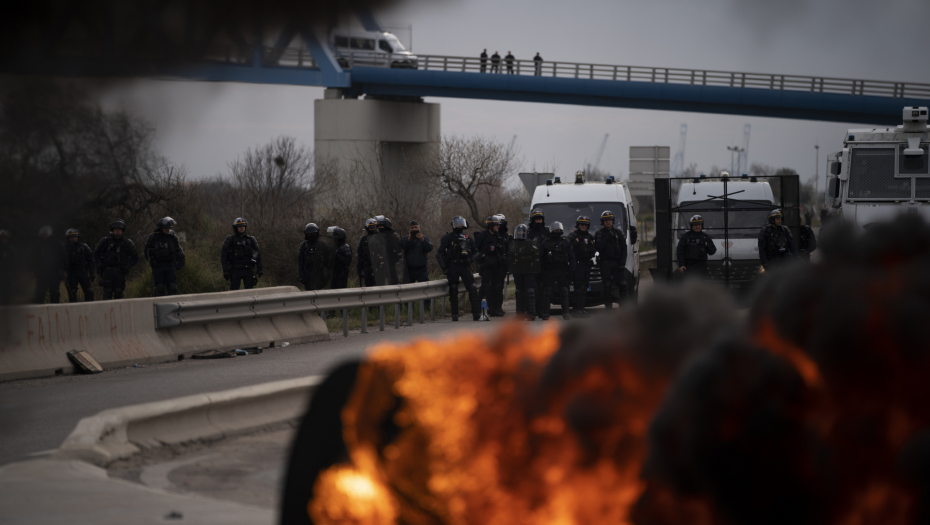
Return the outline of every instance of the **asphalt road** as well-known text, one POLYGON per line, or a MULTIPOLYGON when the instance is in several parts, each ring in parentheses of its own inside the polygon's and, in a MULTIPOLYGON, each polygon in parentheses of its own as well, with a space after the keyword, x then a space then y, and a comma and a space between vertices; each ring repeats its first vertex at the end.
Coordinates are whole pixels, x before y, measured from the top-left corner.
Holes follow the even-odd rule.
MULTIPOLYGON (((477 323, 469 320, 453 323, 449 319, 397 329, 389 326, 382 332, 370 327, 368 335, 350 331, 348 339, 335 332, 331 341, 269 349, 260 354, 226 359, 194 360, 111 370, 95 375, 76 375, 0 383, 0 464, 7 464, 58 447, 81 419, 106 409, 240 387, 272 381, 325 373, 343 360, 362 356, 367 348, 381 341, 399 341, 420 337, 438 337, 460 330, 492 331, 511 316, 493 319, 489 322, 477 323)), ((513 313, 513 301, 504 308, 513 313)))

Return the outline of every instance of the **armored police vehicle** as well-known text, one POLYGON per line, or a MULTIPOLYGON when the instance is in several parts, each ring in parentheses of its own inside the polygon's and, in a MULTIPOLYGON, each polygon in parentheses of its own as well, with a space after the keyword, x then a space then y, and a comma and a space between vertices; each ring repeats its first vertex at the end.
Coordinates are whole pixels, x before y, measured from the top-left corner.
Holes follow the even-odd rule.
POLYGON ((917 213, 930 221, 930 160, 927 153, 930 148, 930 130, 927 107, 904 107, 903 122, 900 126, 885 128, 849 129, 844 139, 843 150, 827 157, 830 164, 825 194, 826 205, 833 215, 838 215, 864 229, 877 222, 890 220, 900 213, 917 213))
MULTIPOLYGON (((760 230, 766 225, 768 213, 776 206, 771 184, 767 181, 754 178, 740 178, 716 179, 698 178, 682 181, 678 193, 674 244, 690 227, 690 217, 700 214, 704 221, 703 231, 713 238, 717 249, 714 254, 708 256, 707 279, 713 281, 728 281, 731 288, 742 288, 752 283, 759 274, 761 265, 759 257, 758 238, 760 230), (729 269, 729 276, 724 272, 729 269), (726 206, 726 220, 724 211, 726 206)), ((675 258, 675 249, 671 254, 675 258)))
MULTIPOLYGON (((627 279, 627 288, 634 299, 637 295, 640 275, 639 254, 639 242, 637 237, 634 201, 626 184, 615 181, 611 175, 606 182, 585 182, 583 176, 576 176, 574 183, 562 183, 559 178, 549 174, 520 174, 521 180, 533 196, 530 209, 539 209, 544 212, 546 225, 559 220, 564 226, 564 236, 568 235, 574 228, 578 216, 588 216, 591 221, 590 231, 593 236, 601 227, 599 218, 604 211, 609 210, 616 216, 615 227, 623 232, 627 243, 627 260, 624 273, 627 279), (542 177, 547 177, 543 183, 542 177)), ((587 298, 588 306, 603 303, 600 270, 595 264, 592 268, 587 298)))

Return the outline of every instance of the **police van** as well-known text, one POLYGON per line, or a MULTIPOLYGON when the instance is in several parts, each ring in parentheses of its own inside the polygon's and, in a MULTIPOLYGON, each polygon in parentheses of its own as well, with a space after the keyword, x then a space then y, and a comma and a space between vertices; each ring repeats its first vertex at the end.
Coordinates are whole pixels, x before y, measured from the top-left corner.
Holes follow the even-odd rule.
POLYGON ((345 68, 356 66, 401 68, 418 69, 418 57, 407 51, 396 36, 392 33, 381 31, 375 31, 336 29, 330 35, 330 44, 341 67, 345 68))
MULTIPOLYGON (((548 174, 524 173, 519 175, 524 184, 533 196, 530 208, 542 210, 545 216, 546 226, 557 220, 563 224, 565 238, 574 229, 577 217, 586 215, 591 221, 590 231, 593 236, 601 228, 600 215, 608 209, 616 216, 615 227, 623 232, 627 243, 627 259, 624 272, 629 292, 634 299, 637 295, 640 275, 639 258, 639 243, 636 229, 635 202, 626 184, 615 181, 611 175, 606 182, 585 182, 583 175, 577 175, 575 182, 563 183, 560 178, 548 174)), ((603 304, 600 270, 595 264, 592 268, 587 298, 587 305, 603 304)))
POLYGON ((920 214, 926 220, 930 220, 930 132, 927 107, 904 107, 902 125, 888 128, 849 129, 844 139, 842 151, 832 154, 828 157, 829 167, 825 197, 827 207, 833 213, 865 230, 877 222, 892 220, 899 213, 920 214))
POLYGON ((730 288, 742 288, 752 283, 759 275, 761 266, 758 245, 759 232, 766 225, 769 212, 776 207, 774 194, 770 182, 753 177, 728 178, 725 182, 721 179, 698 178, 682 181, 677 195, 672 254, 673 259, 677 257, 675 248, 681 236, 690 229, 690 217, 700 214, 704 221, 703 231, 712 237, 716 246, 716 253, 708 256, 707 279, 713 281, 729 281, 730 288), (724 193, 726 196, 726 232, 724 228, 724 193))

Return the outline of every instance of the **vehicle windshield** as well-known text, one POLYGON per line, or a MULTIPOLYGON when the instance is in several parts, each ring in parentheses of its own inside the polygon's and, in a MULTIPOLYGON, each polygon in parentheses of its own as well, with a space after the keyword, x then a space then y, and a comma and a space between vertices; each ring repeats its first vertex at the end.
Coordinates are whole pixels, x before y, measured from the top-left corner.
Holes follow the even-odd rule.
POLYGON ((564 235, 568 235, 574 228, 578 216, 588 216, 591 220, 591 226, 590 230, 592 233, 601 228, 600 223, 600 216, 603 211, 610 210, 616 217, 614 227, 627 232, 627 216, 624 204, 617 202, 599 202, 593 203, 570 202, 566 203, 550 203, 538 204, 533 208, 542 210, 545 216, 547 226, 555 221, 562 222, 564 230, 564 235))
POLYGON ((771 203, 764 201, 746 201, 734 199, 728 199, 728 231, 724 231, 723 199, 717 199, 706 201, 690 201, 682 202, 679 206, 677 238, 690 229, 690 218, 694 215, 701 215, 704 220, 704 230, 713 238, 749 239, 758 237, 759 231, 765 226, 768 214, 773 207, 771 203))
POLYGON ((384 40, 388 42, 391 48, 393 48, 393 52, 402 52, 407 51, 395 35, 386 32, 383 36, 384 40))

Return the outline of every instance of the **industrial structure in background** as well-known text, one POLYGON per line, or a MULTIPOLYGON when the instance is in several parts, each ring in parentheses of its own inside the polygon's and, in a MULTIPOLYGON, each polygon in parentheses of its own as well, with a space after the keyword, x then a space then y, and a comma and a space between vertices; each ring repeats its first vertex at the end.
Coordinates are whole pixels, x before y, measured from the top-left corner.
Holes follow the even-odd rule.
POLYGON ((629 152, 629 188, 631 193, 637 200, 637 209, 644 211, 655 209, 653 199, 656 178, 669 179, 671 166, 670 159, 670 146, 631 146, 629 152))
POLYGON ((593 167, 591 163, 587 163, 585 173, 589 175, 593 175, 598 171, 602 157, 604 153, 606 148, 606 144, 609 137, 609 133, 605 133, 604 137, 601 143, 593 165, 593 167))
POLYGON ((671 172, 672 176, 681 176, 681 175, 685 168, 684 162, 687 133, 688 127, 686 123, 681 124, 679 144, 678 150, 675 155, 672 163, 671 172))

